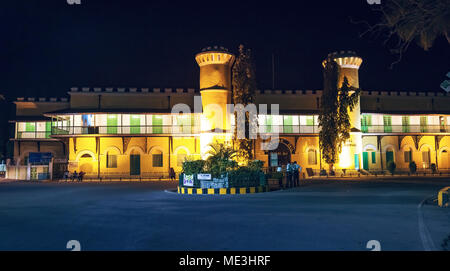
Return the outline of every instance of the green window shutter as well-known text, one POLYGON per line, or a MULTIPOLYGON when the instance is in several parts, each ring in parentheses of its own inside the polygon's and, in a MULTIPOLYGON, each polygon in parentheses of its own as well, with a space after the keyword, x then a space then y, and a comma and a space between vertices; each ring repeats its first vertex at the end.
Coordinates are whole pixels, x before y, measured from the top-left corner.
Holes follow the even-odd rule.
POLYGON ((410 132, 410 127, 409 127, 410 125, 409 116, 402 116, 402 132, 410 132))
POLYGON ((163 154, 153 154, 152 157, 152 162, 153 160, 152 166, 155 167, 163 167, 163 154))
POLYGON ((267 115, 265 119, 266 131, 268 133, 272 132, 272 117, 271 115, 267 115))
POLYGON ((130 115, 130 134, 140 134, 140 115, 130 115))
POLYGON ((383 115, 384 131, 384 132, 388 133, 392 132, 392 117, 387 115, 385 115, 384 117, 383 115))
POLYGON ((191 128, 193 125, 193 120, 192 116, 177 116, 177 124, 181 127, 181 131, 184 133, 189 133, 191 132, 191 128))
POLYGON ((376 152, 371 152, 371 159, 372 163, 376 163, 376 152))
POLYGON ((152 115, 152 133, 159 134, 163 133, 163 129, 162 124, 163 126, 163 120, 161 115, 152 115))
POLYGON ((307 116, 306 123, 307 126, 314 126, 314 117, 312 116, 307 116))
POLYGON ((107 134, 117 134, 118 127, 118 116, 116 115, 107 115, 107 134))
POLYGON ((28 132, 35 132, 36 128, 36 126, 34 122, 27 122, 26 124, 25 131, 28 132))
POLYGON ((421 132, 427 132, 427 116, 421 116, 420 119, 420 128, 421 132))
POLYGON ((394 161, 394 160, 393 152, 391 151, 386 151, 386 164, 387 166, 390 161, 394 161))
POLYGON ((371 115, 363 115, 361 122, 361 124, 362 132, 368 133, 366 132, 368 132, 368 128, 372 125, 371 115))
POLYGON ((284 116, 283 119, 283 129, 284 133, 293 133, 293 117, 291 116, 284 116))
POLYGON ((51 132, 51 122, 46 122, 45 127, 45 138, 50 138, 51 132))

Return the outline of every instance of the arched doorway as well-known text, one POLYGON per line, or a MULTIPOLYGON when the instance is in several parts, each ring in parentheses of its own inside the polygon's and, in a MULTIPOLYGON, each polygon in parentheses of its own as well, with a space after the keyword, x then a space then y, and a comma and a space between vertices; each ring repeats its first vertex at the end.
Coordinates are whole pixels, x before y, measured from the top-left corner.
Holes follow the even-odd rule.
POLYGON ((140 153, 135 149, 133 149, 130 153, 130 175, 140 175, 141 171, 140 170, 140 153))
POLYGON ((91 154, 87 153, 86 153, 82 155, 81 156, 79 159, 79 170, 86 173, 86 174, 90 174, 94 173, 94 160, 91 154))
POLYGON ((439 168, 442 169, 450 169, 450 153, 448 149, 443 149, 445 150, 442 150, 439 156, 439 168))
POLYGON ((287 145, 281 142, 278 145, 277 149, 270 151, 268 154, 269 167, 274 168, 272 167, 284 166, 288 163, 291 162, 291 152, 287 145))

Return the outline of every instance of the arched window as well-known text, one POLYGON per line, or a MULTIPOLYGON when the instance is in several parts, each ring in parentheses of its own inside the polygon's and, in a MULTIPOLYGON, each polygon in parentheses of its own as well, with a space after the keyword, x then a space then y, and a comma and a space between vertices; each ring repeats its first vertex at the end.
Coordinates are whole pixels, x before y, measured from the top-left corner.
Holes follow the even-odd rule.
POLYGON ((86 153, 82 155, 81 158, 92 158, 92 156, 90 154, 86 153))
POLYGON ((163 153, 161 151, 157 150, 155 150, 152 154, 152 166, 155 167, 163 167, 163 153))
POLYGON ((109 168, 117 168, 117 155, 112 153, 111 151, 108 151, 106 155, 106 167, 109 168))
POLYGON ((311 149, 309 150, 308 151, 308 164, 311 165, 317 165, 317 151, 315 149, 311 149))
POLYGON ((178 150, 177 155, 177 165, 178 167, 182 167, 182 164, 185 160, 187 156, 187 154, 185 150, 181 148, 181 149, 178 150))
POLYGON ((423 168, 429 168, 430 166, 430 157, 431 157, 430 153, 430 149, 427 147, 423 147, 421 153, 422 151, 422 160, 423 168))
POLYGON ((406 147, 404 151, 404 161, 405 163, 409 163, 412 162, 412 151, 410 147, 406 147))

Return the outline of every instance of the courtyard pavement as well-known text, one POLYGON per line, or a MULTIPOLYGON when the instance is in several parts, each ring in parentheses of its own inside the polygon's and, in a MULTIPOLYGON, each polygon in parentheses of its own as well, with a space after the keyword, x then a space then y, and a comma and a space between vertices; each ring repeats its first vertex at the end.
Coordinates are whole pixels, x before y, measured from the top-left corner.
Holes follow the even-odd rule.
POLYGON ((450 233, 450 208, 439 208, 430 201, 419 204, 436 193, 439 189, 450 184, 450 179, 415 178, 390 180, 310 180, 301 187, 267 193, 243 195, 180 195, 168 191, 176 188, 176 182, 164 181, 108 183, 56 183, 0 182, 0 250, 66 250, 68 240, 78 240, 82 250, 348 250, 365 251, 368 240, 379 240, 382 250, 441 250, 441 243, 450 233))

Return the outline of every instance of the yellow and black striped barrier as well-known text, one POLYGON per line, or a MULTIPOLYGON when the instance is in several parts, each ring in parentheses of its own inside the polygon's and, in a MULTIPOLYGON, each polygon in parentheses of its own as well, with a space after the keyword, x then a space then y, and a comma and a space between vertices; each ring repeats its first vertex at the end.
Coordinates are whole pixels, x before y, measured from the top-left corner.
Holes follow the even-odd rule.
POLYGON ((259 193, 268 192, 270 191, 268 186, 249 187, 235 188, 192 188, 182 187, 178 186, 178 193, 181 194, 215 194, 219 195, 234 194, 248 194, 259 193))
POLYGON ((441 189, 438 194, 438 205, 441 207, 447 207, 449 206, 450 196, 450 187, 446 187, 442 189, 441 189))

